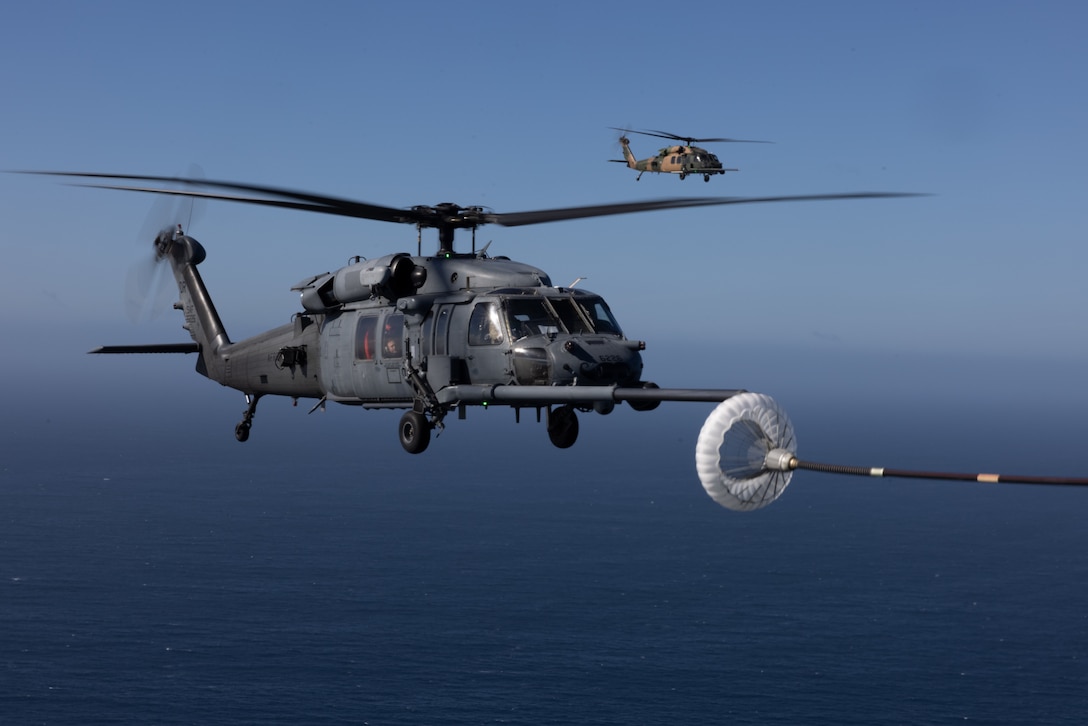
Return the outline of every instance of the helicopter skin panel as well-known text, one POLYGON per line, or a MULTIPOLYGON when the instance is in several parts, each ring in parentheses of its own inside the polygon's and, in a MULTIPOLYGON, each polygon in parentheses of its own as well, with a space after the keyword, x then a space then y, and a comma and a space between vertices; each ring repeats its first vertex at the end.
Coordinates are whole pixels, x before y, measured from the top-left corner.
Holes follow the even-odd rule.
POLYGON ((319 399, 325 393, 318 380, 320 365, 319 357, 309 353, 319 349, 318 324, 307 316, 298 316, 294 323, 281 326, 224 347, 213 362, 217 366, 208 377, 224 385, 246 393, 263 395, 268 394, 319 399))

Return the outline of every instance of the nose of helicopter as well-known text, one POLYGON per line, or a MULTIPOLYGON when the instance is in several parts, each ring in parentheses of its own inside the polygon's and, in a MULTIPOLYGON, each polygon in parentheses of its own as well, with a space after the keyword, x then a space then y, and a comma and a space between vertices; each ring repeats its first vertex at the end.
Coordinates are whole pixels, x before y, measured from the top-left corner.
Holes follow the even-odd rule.
POLYGON ((637 342, 614 338, 587 336, 572 336, 564 340, 555 342, 552 350, 555 361, 555 370, 559 377, 568 378, 573 384, 595 385, 632 384, 638 381, 642 373, 643 365, 637 342))

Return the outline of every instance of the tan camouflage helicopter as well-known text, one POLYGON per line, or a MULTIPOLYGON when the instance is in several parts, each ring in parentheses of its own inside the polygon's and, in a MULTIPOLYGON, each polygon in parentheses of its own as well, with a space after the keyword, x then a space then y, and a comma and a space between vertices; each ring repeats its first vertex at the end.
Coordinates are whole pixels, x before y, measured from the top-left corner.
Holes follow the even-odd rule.
POLYGON ((702 174, 705 182, 709 182, 711 176, 739 170, 735 168, 724 168, 716 155, 705 149, 691 145, 695 143, 716 142, 752 143, 773 143, 764 141, 723 138, 702 138, 686 137, 663 131, 652 130, 642 131, 621 129, 617 127, 609 127, 622 133, 619 141, 623 150, 624 160, 613 159, 609 161, 622 163, 639 172, 636 181, 646 172, 679 174, 679 178, 683 180, 690 174, 695 175, 702 174), (638 160, 631 150, 627 133, 634 133, 677 141, 684 143, 661 148, 655 157, 638 160))

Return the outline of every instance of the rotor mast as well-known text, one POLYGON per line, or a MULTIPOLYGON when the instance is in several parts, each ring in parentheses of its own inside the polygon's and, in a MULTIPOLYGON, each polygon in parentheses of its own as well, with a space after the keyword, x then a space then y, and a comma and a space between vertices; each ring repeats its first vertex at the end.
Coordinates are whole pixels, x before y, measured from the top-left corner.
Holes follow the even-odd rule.
POLYGON ((456 226, 452 225, 440 225, 438 229, 439 245, 437 253, 438 257, 445 257, 454 253, 454 249, 453 245, 455 236, 456 226))
POLYGON ((475 229, 488 221, 484 216, 484 210, 480 207, 462 207, 456 204, 447 202, 431 207, 417 207, 412 210, 417 216, 417 227, 432 227, 438 230, 438 245, 437 256, 444 257, 455 253, 454 244, 457 229, 470 228, 473 232, 473 253, 475 249, 475 229))

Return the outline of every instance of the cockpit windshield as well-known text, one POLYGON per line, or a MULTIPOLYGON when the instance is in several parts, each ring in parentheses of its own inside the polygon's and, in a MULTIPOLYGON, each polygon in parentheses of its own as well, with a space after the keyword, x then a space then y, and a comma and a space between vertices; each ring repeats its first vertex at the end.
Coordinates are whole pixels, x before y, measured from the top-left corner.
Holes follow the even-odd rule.
POLYGON ((604 300, 600 298, 588 298, 578 302, 587 316, 596 332, 618 335, 622 335, 621 329, 604 300))
POLYGON ((589 324, 585 318, 580 312, 576 304, 572 298, 552 298, 550 301, 569 333, 590 333, 595 331, 591 330, 589 324))
POLYGON ((550 297, 510 297, 505 300, 507 321, 513 340, 533 335, 553 335, 564 332, 574 334, 602 334, 623 335, 608 307, 600 297, 550 297))
POLYGON ((553 335, 563 330, 560 323, 542 298, 509 298, 506 302, 506 310, 508 322, 512 337, 515 340, 532 335, 553 335))

